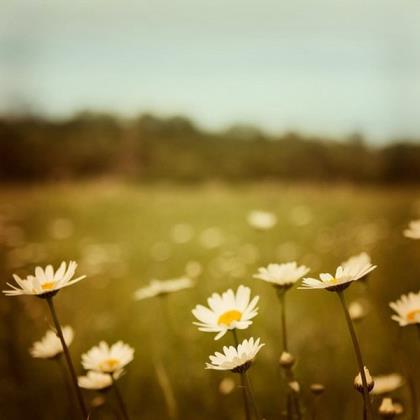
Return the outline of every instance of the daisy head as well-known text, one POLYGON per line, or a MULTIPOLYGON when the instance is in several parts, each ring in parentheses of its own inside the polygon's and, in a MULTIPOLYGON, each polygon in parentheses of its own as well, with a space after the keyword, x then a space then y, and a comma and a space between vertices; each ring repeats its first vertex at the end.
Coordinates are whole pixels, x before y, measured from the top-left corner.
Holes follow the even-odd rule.
MULTIPOLYGON (((58 356, 63 352, 63 348, 60 340, 55 330, 49 330, 41 340, 34 342, 32 346, 29 351, 31 355, 35 358, 52 359, 58 356)), ((63 334, 66 345, 68 346, 72 343, 74 335, 73 329, 69 325, 62 328, 63 334)))
POLYGON ((258 337, 255 341, 252 337, 250 339, 246 339, 236 347, 232 346, 223 346, 223 353, 217 352, 209 357, 211 363, 206 363, 206 369, 223 370, 228 370, 237 373, 245 372, 251 365, 255 357, 259 351, 265 344, 260 344, 260 340, 258 337))
POLYGON ((374 387, 371 393, 377 395, 387 394, 392 392, 400 388, 404 383, 403 377, 397 373, 393 373, 385 375, 374 376, 374 387))
POLYGON ((193 315, 200 321, 193 323, 198 326, 200 331, 217 333, 214 340, 220 339, 228 330, 237 329, 247 329, 252 323, 251 319, 257 315, 258 312, 257 303, 260 297, 256 296, 250 301, 250 296, 251 292, 250 288, 240 285, 237 290, 236 295, 231 288, 221 295, 217 293, 213 293, 207 300, 209 306, 208 308, 202 305, 197 305, 192 311, 193 315))
POLYGON ((111 374, 121 370, 122 369, 133 360, 134 349, 121 341, 119 341, 111 346, 109 346, 106 342, 102 341, 99 345, 92 348, 86 353, 82 355, 82 365, 87 370, 111 374))
POLYGON ((276 215, 270 212, 258 210, 252 210, 248 215, 247 220, 250 226, 258 230, 269 230, 273 228, 277 223, 277 219, 276 215))
POLYGON ((93 371, 88 371, 85 376, 78 376, 78 384, 80 388, 92 390, 103 391, 109 389, 112 385, 114 379, 118 379, 122 375, 123 371, 116 371, 111 378, 111 374, 93 371))
POLYGON ((304 278, 300 289, 325 289, 329 291, 335 291, 335 292, 343 290, 349 286, 354 281, 361 279, 376 268, 376 266, 369 264, 365 264, 367 265, 359 266, 356 270, 355 266, 344 268, 340 265, 336 270, 335 275, 327 273, 320 273, 319 279, 309 278, 304 278))
POLYGON ((288 262, 290 263, 278 264, 270 264, 266 267, 260 267, 257 274, 254 274, 254 278, 260 279, 269 283, 273 284, 276 288, 287 289, 309 272, 309 268, 303 265, 298 266, 296 262, 288 262))
MULTIPOLYGON (((342 263, 341 266, 346 270, 356 273, 360 271, 365 267, 369 265, 372 265, 370 256, 365 252, 360 253, 351 257, 347 260, 342 263)), ((363 276, 365 277, 360 278, 360 280, 365 280, 367 279, 367 275, 363 276)))
POLYGON ((72 260, 67 264, 64 260, 56 271, 52 265, 48 265, 45 269, 41 267, 36 267, 34 275, 29 275, 23 279, 17 275, 13 274, 15 280, 18 287, 7 282, 7 285, 12 289, 3 291, 6 296, 31 295, 35 295, 44 298, 53 296, 61 289, 76 283, 86 277, 84 275, 73 279, 78 264, 72 260))
POLYGON ((420 239, 420 219, 416 220, 414 220, 409 223, 409 227, 403 231, 404 236, 408 238, 415 239, 420 239))
POLYGON ((402 295, 399 300, 389 303, 390 307, 397 313, 392 315, 392 319, 399 323, 401 327, 411 325, 420 324, 420 291, 416 293, 410 293, 407 295, 402 295))
POLYGON ((136 300, 142 300, 158 296, 162 296, 179 291, 190 288, 194 287, 194 282, 190 278, 184 277, 173 279, 163 281, 157 280, 152 280, 148 286, 139 289, 135 292, 134 296, 136 300))

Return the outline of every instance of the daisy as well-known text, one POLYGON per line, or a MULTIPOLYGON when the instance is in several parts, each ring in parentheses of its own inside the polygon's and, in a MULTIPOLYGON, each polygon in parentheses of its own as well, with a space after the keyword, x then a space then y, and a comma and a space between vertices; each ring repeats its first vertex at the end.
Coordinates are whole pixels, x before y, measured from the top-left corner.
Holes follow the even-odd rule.
POLYGON ((258 269, 258 273, 253 275, 254 278, 260 279, 267 282, 272 284, 276 287, 283 288, 289 288, 302 277, 309 272, 309 268, 303 265, 298 266, 296 262, 288 262, 290 263, 278 264, 270 264, 266 267, 261 267, 258 269))
MULTIPOLYGON (((369 370, 365 367, 364 368, 364 372, 368 389, 368 392, 371 392, 374 387, 374 380, 370 374, 369 370)), ((361 393, 363 393, 363 382, 362 377, 360 371, 357 376, 354 379, 354 385, 355 389, 359 391, 361 393)))
POLYGON ((237 290, 236 295, 231 288, 222 294, 213 293, 207 300, 209 308, 202 305, 197 305, 192 311, 193 315, 200 321, 193 323, 198 326, 200 331, 217 333, 215 340, 220 339, 228 330, 239 329, 247 329, 252 323, 251 319, 257 315, 258 309, 256 306, 260 296, 255 296, 250 302, 250 288, 240 285, 237 290))
POLYGON ((399 323, 401 327, 409 325, 420 324, 420 291, 416 293, 412 293, 412 292, 407 295, 402 295, 399 300, 395 302, 391 302, 389 305, 397 314, 392 316, 392 319, 399 323))
MULTIPOLYGON (((63 352, 63 348, 60 340, 55 330, 49 330, 41 340, 34 342, 30 350, 30 354, 35 358, 52 359, 54 358, 63 352)), ((69 325, 62 328, 63 335, 67 346, 68 346, 72 343, 74 335, 73 329, 69 325)))
POLYGON ((420 239, 420 219, 416 220, 414 220, 409 223, 409 227, 403 231, 404 236, 408 238, 415 239, 420 239))
POLYGON ((36 267, 34 275, 28 275, 25 279, 21 279, 17 274, 12 274, 19 288, 9 283, 6 284, 13 289, 3 291, 4 294, 8 296, 29 295, 34 295, 42 297, 50 297, 56 294, 61 289, 76 283, 86 277, 85 275, 73 279, 77 267, 77 263, 71 260, 68 265, 63 261, 58 269, 54 271, 53 266, 49 265, 44 269, 41 267, 36 267))
POLYGON ((378 395, 390 393, 396 390, 401 387, 404 383, 403 377, 397 373, 393 373, 391 374, 378 376, 374 376, 374 387, 372 391, 372 394, 378 395))
POLYGON ((382 418, 391 419, 395 417, 397 413, 397 411, 395 407, 391 398, 383 398, 380 406, 378 410, 378 411, 382 418))
MULTIPOLYGON (((370 256, 365 252, 360 253, 351 257, 347 260, 342 263, 341 266, 346 270, 357 273, 367 266, 372 265, 370 256)), ((359 280, 365 280, 367 279, 367 275, 366 275, 359 280)))
POLYGON ((300 289, 325 289, 329 291, 338 291, 343 290, 350 285, 351 282, 362 279, 363 278, 377 267, 371 264, 365 264, 367 265, 353 266, 353 265, 344 269, 341 265, 336 269, 335 276, 328 273, 320 273, 320 279, 308 278, 304 278, 300 289))
POLYGON ((206 363, 206 369, 223 370, 227 370, 238 373, 245 372, 251 365, 255 357, 259 351, 265 344, 260 344, 260 337, 255 340, 252 337, 248 340, 246 339, 236 347, 232 346, 223 346, 223 353, 217 352, 209 357, 211 363, 206 363))
MULTIPOLYGON (((110 374, 100 372, 92 371, 88 371, 86 375, 78 377, 78 383, 79 387, 86 389, 95 390, 104 390, 109 388, 113 385, 113 380, 110 374)), ((113 374, 113 379, 118 379, 121 375, 123 371, 118 371, 113 374)))
POLYGON ((164 281, 156 280, 152 280, 148 286, 141 288, 136 291, 134 295, 136 300, 141 300, 158 296, 162 296, 171 293, 190 288, 194 287, 194 282, 190 278, 184 277, 173 279, 164 281))
POLYGON ((274 227, 277 223, 277 219, 276 215, 270 212, 263 211, 259 210, 252 210, 248 215, 247 220, 250 226, 258 230, 268 230, 274 227))
POLYGON ((133 360, 134 349, 128 345, 120 341, 110 346, 105 342, 101 341, 98 346, 95 346, 86 353, 82 355, 82 364, 85 369, 105 373, 114 373, 120 370, 133 360))

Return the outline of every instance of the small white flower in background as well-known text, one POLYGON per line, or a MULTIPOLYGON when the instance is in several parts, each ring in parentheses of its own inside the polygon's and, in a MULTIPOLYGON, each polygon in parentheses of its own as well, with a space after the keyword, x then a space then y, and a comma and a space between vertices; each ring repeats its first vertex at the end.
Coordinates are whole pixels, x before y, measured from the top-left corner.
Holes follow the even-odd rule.
MULTIPOLYGON (((364 370, 364 371, 366 378, 368 392, 371 392, 374 387, 374 380, 370 374, 369 370, 368 370, 365 365, 364 370)), ((361 393, 363 393, 364 387, 363 388, 363 383, 360 371, 356 377, 355 376, 354 383, 354 388, 361 393)))
POLYGON ((390 393, 400 388, 404 383, 403 377, 397 373, 391 373, 393 374, 374 376, 374 387, 372 391, 372 394, 378 395, 390 393))
POLYGON ((183 277, 181 278, 162 281, 158 280, 152 280, 148 286, 141 288, 136 291, 134 295, 136 300, 142 300, 153 297, 160 296, 186 289, 194 287, 194 282, 189 278, 183 277))
POLYGON ((292 381, 288 383, 289 386, 291 390, 295 392, 295 393, 299 393, 300 391, 300 384, 295 380, 296 381, 292 381))
POLYGON ((92 348, 86 353, 82 355, 82 364, 85 369, 106 373, 114 373, 122 369, 133 360, 134 353, 134 349, 121 341, 119 341, 111 346, 109 346, 106 342, 102 341, 99 345, 92 348))
POLYGON ((211 363, 206 363, 206 369, 223 370, 229 370, 238 373, 246 371, 250 366, 255 357, 259 351, 265 344, 260 344, 260 340, 259 338, 255 340, 252 337, 248 340, 246 339, 236 347, 232 346, 223 346, 223 353, 217 352, 209 357, 211 363))
MULTIPOLYGON (((345 270, 356 273, 360 272, 363 268, 372 264, 370 256, 365 252, 363 252, 359 254, 351 257, 347 260, 342 263, 341 265, 345 270)), ((361 278, 359 279, 364 281, 367 277, 367 275, 361 278)))
POLYGON ((384 418, 394 418, 397 413, 397 411, 395 407, 391 398, 383 398, 380 406, 378 410, 379 414, 384 418))
POLYGON ((353 301, 349 303, 348 309, 350 316, 350 318, 354 321, 359 321, 363 319, 367 314, 368 310, 365 302, 360 300, 356 300, 358 301, 353 301))
POLYGON ((266 267, 261 267, 258 269, 258 273, 253 275, 253 277, 270 283, 277 287, 284 288, 288 288, 309 272, 309 268, 303 265, 298 266, 296 262, 288 262, 290 263, 278 264, 270 264, 266 267))
POLYGON ((268 230, 273 228, 277 223, 277 219, 276 215, 270 212, 258 210, 252 210, 248 215, 247 220, 250 226, 258 230, 268 230))
MULTIPOLYGON (((30 354, 35 358, 39 358, 50 359, 54 358, 63 352, 63 348, 60 340, 55 330, 48 330, 44 337, 40 340, 33 343, 32 347, 30 349, 30 354)), ((64 326, 62 330, 65 342, 69 347, 72 342, 74 335, 73 329, 69 326, 64 326)))
POLYGON ((403 231, 404 236, 408 238, 415 239, 420 239, 420 219, 416 220, 414 220, 409 223, 409 227, 403 231))
POLYGON ((320 279, 308 278, 304 278, 302 285, 299 289, 325 289, 331 291, 337 291, 342 290, 349 286, 351 282, 362 279, 369 273, 378 267, 367 263, 367 265, 361 266, 356 270, 352 267, 344 268, 340 265, 336 270, 335 276, 328 273, 320 273, 320 279))
POLYGON ((402 295, 398 301, 392 302, 388 305, 396 312, 396 315, 392 315, 392 319, 399 323, 400 327, 417 324, 420 324, 420 291, 416 293, 410 293, 406 295, 402 295))
POLYGON ((35 268, 35 275, 29 275, 26 279, 22 279, 14 273, 13 276, 16 282, 19 287, 15 287, 13 284, 7 283, 12 289, 3 291, 6 296, 31 295, 41 296, 47 293, 49 297, 63 288, 74 284, 86 277, 85 275, 73 279, 77 267, 77 263, 71 260, 67 266, 66 262, 62 262, 59 268, 55 272, 52 265, 48 265, 45 269, 39 266, 35 268))
POLYGON ((193 309, 192 314, 201 322, 193 322, 198 326, 200 331, 217 333, 215 340, 220 339, 228 330, 237 329, 247 329, 252 323, 251 319, 257 315, 258 309, 256 306, 260 296, 255 296, 250 302, 250 296, 251 292, 250 288, 240 285, 237 290, 236 295, 231 288, 221 295, 217 293, 213 293, 207 300, 209 308, 202 305, 198 305, 193 309))
MULTIPOLYGON (((112 386, 112 378, 110 374, 106 373, 99 372, 93 371, 88 371, 86 375, 78 377, 78 383, 79 387, 86 389, 95 390, 103 390, 108 388, 112 386)), ((121 370, 114 373, 113 376, 114 379, 118 379, 122 375, 123 371, 121 370)))

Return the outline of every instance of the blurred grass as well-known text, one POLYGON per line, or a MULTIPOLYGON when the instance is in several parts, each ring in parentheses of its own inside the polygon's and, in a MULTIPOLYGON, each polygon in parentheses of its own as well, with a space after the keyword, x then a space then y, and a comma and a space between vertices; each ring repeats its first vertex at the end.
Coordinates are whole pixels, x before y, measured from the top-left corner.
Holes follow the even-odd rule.
MULTIPOLYGON (((216 184, 188 187, 166 185, 138 186, 107 182, 25 187, 1 187, 0 192, 0 271, 3 287, 13 272, 24 275, 33 271, 34 265, 73 259, 79 262, 78 272, 89 276, 76 286, 63 291, 57 296, 56 303, 62 323, 73 325, 77 335, 70 349, 80 373, 80 354, 102 339, 113 341, 122 339, 136 348, 136 358, 121 381, 121 387, 134 418, 148 419, 167 418, 165 407, 153 368, 153 356, 159 352, 175 387, 180 419, 241 419, 241 401, 238 391, 222 396, 217 389, 224 373, 204 371, 204 364, 210 353, 230 343, 229 335, 215 343, 212 335, 199 332, 192 324, 191 309, 198 303, 204 303, 209 293, 244 284, 260 295, 260 313, 250 329, 241 333, 241 337, 260 336, 267 345, 261 352, 251 372, 259 404, 267 419, 279 418, 283 386, 277 362, 280 350, 279 309, 273 289, 251 277, 257 268, 270 262, 296 260, 312 268, 312 274, 332 270, 343 260, 362 251, 368 251, 378 267, 369 280, 368 292, 372 299, 372 312, 357 327, 368 367, 376 374, 400 370, 396 348, 404 349, 409 360, 415 357, 416 336, 411 329, 400 331, 391 319, 387 303, 403 293, 417 290, 420 276, 419 244, 403 237, 401 232, 409 220, 420 213, 419 189, 382 189, 339 186, 276 184, 258 184, 235 186, 216 184), (195 288, 169 296, 164 300, 133 301, 133 292, 152 278, 166 279, 182 275, 187 265, 197 266, 196 261, 203 267, 195 288), (269 232, 256 232, 247 225, 246 216, 251 209, 270 210, 278 216, 278 225, 269 232)), ((352 380, 357 370, 350 342, 336 296, 327 292, 293 290, 289 293, 288 320, 291 350, 298 358, 296 373, 302 385, 304 399, 310 404, 309 383, 320 382, 328 387, 321 406, 322 419, 355 419, 359 414, 361 400, 352 389, 352 380)), ((66 418, 63 409, 66 399, 58 369, 50 362, 31 359, 27 350, 33 341, 40 338, 51 323, 44 301, 33 298, 1 298, 0 397, 2 419, 34 418, 42 420, 66 418)), ((347 291, 348 300, 365 295, 368 290, 356 283, 347 291)), ((408 402, 404 387, 397 396, 408 402)), ((411 362, 415 374, 419 375, 419 366, 411 362)), ((108 418, 105 413, 97 418, 108 418)))

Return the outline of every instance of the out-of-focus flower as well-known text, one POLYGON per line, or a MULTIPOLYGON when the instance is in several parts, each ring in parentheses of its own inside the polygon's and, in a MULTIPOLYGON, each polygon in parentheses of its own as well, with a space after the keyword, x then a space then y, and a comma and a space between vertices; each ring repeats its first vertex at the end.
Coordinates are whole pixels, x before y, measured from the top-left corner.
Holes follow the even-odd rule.
POLYGON ((277 219, 276 215, 270 212, 259 210, 252 210, 248 215, 247 220, 250 226, 258 230, 268 230, 273 228, 277 223, 277 219))
POLYGON ((229 394, 234 390, 236 385, 234 380, 233 379, 229 377, 226 377, 222 379, 219 384, 219 392, 224 395, 228 395, 229 394))
POLYGON ((134 349, 121 341, 119 341, 111 346, 109 346, 106 342, 102 341, 98 346, 94 346, 86 353, 82 355, 82 364, 85 369, 110 374, 119 371, 132 361, 134 356, 134 349))
POLYGON ((352 267, 344 268, 340 266, 336 269, 335 276, 328 273, 320 273, 320 279, 308 278, 304 278, 300 289, 325 289, 331 291, 338 291, 343 290, 350 285, 351 282, 361 279, 376 268, 377 266, 369 264, 360 267, 356 270, 352 267))
POLYGON ((181 244, 189 242, 193 237, 194 235, 194 229, 188 224, 181 223, 183 224, 178 224, 174 225, 171 231, 171 235, 174 242, 181 244))
POLYGON ((201 263, 197 261, 188 261, 185 267, 185 271, 186 275, 190 277, 195 278, 201 275, 203 271, 203 268, 201 263))
POLYGON ((390 393, 396 390, 401 387, 404 383, 403 377, 397 373, 391 373, 393 374, 374 376, 374 387, 371 394, 380 395, 390 393))
MULTIPOLYGON (((54 358, 63 352, 63 348, 60 340, 55 330, 49 330, 44 336, 41 340, 34 342, 30 350, 30 354, 35 358, 51 359, 54 358)), ((74 335, 73 329, 69 326, 64 326, 62 329, 63 334, 66 345, 68 346, 72 343, 74 335)))
MULTIPOLYGON (((341 266, 347 271, 357 273, 364 269, 363 268, 367 266, 372 265, 370 256, 365 252, 363 252, 359 254, 351 257, 347 260, 342 263, 341 266)), ((363 276, 365 277, 360 278, 360 280, 365 280, 367 279, 367 275, 363 276)))
POLYGON ((207 300, 209 308, 202 305, 197 305, 191 313, 200 321, 193 323, 198 326, 200 331, 217 333, 215 340, 220 339, 228 330, 237 329, 247 329, 252 323, 251 319, 257 315, 258 312, 257 303, 260 297, 256 296, 250 301, 250 296, 251 292, 250 288, 240 285, 237 290, 236 295, 231 288, 221 295, 217 293, 213 293, 207 300))
POLYGON ((221 246, 224 240, 224 236, 222 231, 220 228, 216 227, 210 227, 206 229, 200 234, 199 240, 200 244, 205 248, 209 249, 213 249, 218 247, 221 246))
POLYGON ((398 301, 389 303, 390 307, 397 313, 392 315, 392 319, 399 323, 400 327, 417 324, 420 324, 420 291, 416 293, 410 293, 406 295, 402 295, 398 301))
POLYGON ((172 293, 193 287, 195 283, 190 278, 184 277, 179 278, 162 281, 158 280, 152 280, 148 286, 141 288, 136 291, 134 295, 136 300, 142 300, 153 297, 166 295, 172 293))
POLYGON ((295 393, 299 393, 300 391, 300 385, 295 379, 294 381, 290 381, 288 384, 291 390, 295 392, 295 393))
POLYGON ((260 344, 260 338, 255 339, 251 337, 250 339, 246 339, 236 347, 232 346, 223 346, 223 353, 217 352, 209 357, 211 362, 212 363, 206 363, 206 369, 223 370, 227 370, 238 373, 246 371, 251 366, 252 362, 259 351, 265 344, 260 344))
POLYGON ((348 309, 350 316, 350 318, 354 321, 359 321, 363 319, 366 315, 367 313, 366 304, 361 301, 353 301, 349 303, 348 309))
MULTIPOLYGON (((104 390, 112 386, 112 379, 111 374, 94 371, 88 371, 86 375, 78 377, 78 383, 79 387, 86 389, 95 390, 104 390)), ((118 379, 122 375, 122 371, 117 371, 112 375, 114 379, 118 379)))
MULTIPOLYGON (((368 392, 371 392, 374 387, 374 381, 369 371, 365 366, 364 368, 364 372, 366 377, 367 385, 368 392)), ((363 393, 364 389, 363 384, 361 373, 359 372, 357 376, 355 377, 354 381, 354 385, 355 389, 361 393, 363 393)))
POLYGON ((309 272, 309 268, 303 265, 298 266, 296 262, 288 262, 290 263, 278 264, 270 264, 266 267, 261 267, 258 269, 258 273, 253 276, 253 277, 270 283, 277 287, 286 289, 290 287, 301 278, 309 272))
POLYGON ((420 219, 416 220, 414 220, 409 223, 409 227, 403 231, 404 236, 408 238, 415 239, 420 239, 420 219))
POLYGON ((16 287, 9 283, 6 284, 13 289, 3 291, 4 294, 8 296, 29 295, 36 295, 41 296, 47 294, 50 296, 56 293, 63 288, 74 284, 86 277, 85 275, 73 279, 77 265, 75 261, 70 261, 67 267, 66 262, 62 262, 59 268, 55 272, 52 265, 48 265, 45 269, 39 266, 35 268, 35 275, 29 275, 26 279, 22 279, 14 273, 13 276, 19 287, 16 287))
POLYGON ((285 351, 280 355, 279 362, 280 366, 285 367, 283 368, 289 369, 296 363, 296 359, 291 354, 286 351, 285 351))
POLYGON ((311 392, 315 395, 320 395, 324 393, 325 389, 324 385, 317 383, 313 383, 315 384, 311 384, 310 387, 311 392))
POLYGON ((383 398, 380 406, 378 410, 379 414, 384 418, 389 419, 394 418, 397 413, 392 400, 391 398, 383 398))

